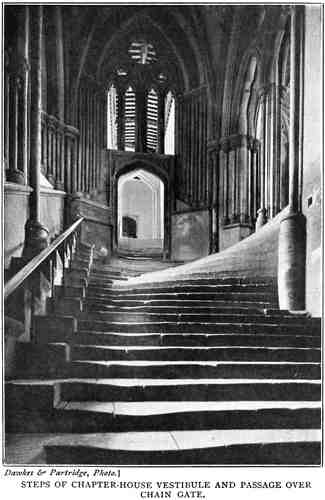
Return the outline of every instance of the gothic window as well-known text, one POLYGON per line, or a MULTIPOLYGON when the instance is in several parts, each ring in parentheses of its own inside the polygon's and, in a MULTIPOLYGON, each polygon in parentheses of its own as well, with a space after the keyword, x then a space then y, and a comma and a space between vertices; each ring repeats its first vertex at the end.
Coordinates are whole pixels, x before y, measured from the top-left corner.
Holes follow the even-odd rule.
POLYGON ((165 131, 164 142, 165 142, 164 146, 165 154, 175 155, 175 99, 171 91, 169 91, 166 96, 165 103, 165 131))
POLYGON ((132 42, 128 52, 132 60, 140 64, 145 65, 151 64, 157 60, 156 53, 154 48, 152 44, 142 40, 132 42))
POLYGON ((157 152, 158 132, 158 96, 155 90, 151 89, 148 93, 147 98, 147 108, 146 113, 147 125, 147 129, 146 146, 148 152, 157 152))
POLYGON ((125 134, 125 151, 135 151, 135 139, 136 117, 136 106, 135 93, 131 85, 125 92, 125 114, 124 118, 125 134))
POLYGON ((117 95, 115 86, 112 84, 108 92, 107 101, 107 145, 108 149, 117 150, 117 95))
POLYGON ((164 72, 154 47, 151 43, 142 39, 137 39, 131 42, 124 57, 114 71, 112 77, 116 87, 112 84, 108 92, 107 127, 107 149, 120 149, 131 152, 139 151, 164 154, 175 154, 175 99, 168 87, 168 75, 164 72))

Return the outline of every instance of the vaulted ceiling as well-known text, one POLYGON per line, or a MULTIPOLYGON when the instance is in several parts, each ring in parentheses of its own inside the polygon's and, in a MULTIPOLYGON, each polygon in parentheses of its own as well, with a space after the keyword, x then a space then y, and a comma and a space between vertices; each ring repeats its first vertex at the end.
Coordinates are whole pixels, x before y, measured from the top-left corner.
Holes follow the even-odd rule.
MULTIPOLYGON (((171 81, 173 85, 181 90, 188 90, 206 82, 211 53, 211 45, 209 41, 209 33, 207 29, 207 19, 210 14, 208 6, 186 5, 139 5, 91 6, 62 6, 63 17, 66 30, 70 35, 70 62, 74 64, 77 80, 86 74, 98 82, 105 82, 119 66, 127 65, 129 59, 128 50, 132 41, 141 39, 151 43, 154 47, 157 55, 157 64, 171 81)), ((225 7, 214 6, 214 14, 218 19, 221 29, 225 30, 225 19, 229 19, 229 11, 225 12, 225 7)))

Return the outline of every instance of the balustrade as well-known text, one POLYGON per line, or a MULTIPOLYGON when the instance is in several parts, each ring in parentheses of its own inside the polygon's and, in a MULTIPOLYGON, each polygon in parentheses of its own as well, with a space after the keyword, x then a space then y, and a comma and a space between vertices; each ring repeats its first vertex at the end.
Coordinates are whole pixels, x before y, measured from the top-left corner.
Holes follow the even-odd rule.
POLYGON ((28 326, 25 318, 21 318, 22 310, 29 309, 31 314, 38 312, 42 312, 42 307, 46 311, 46 305, 47 297, 55 298, 56 285, 63 285, 65 280, 66 274, 69 270, 80 239, 81 224, 84 218, 81 217, 59 236, 46 248, 29 261, 25 259, 15 259, 12 265, 12 270, 15 274, 6 283, 4 289, 4 295, 6 314, 7 315, 24 321, 26 330, 28 326), (17 303, 23 301, 25 306, 17 309, 17 303))

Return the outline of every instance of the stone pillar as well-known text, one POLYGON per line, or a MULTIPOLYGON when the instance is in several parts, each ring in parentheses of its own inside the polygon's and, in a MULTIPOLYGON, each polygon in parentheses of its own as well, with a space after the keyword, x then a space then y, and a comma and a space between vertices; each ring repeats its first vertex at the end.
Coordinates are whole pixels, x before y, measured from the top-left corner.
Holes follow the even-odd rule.
POLYGON ((252 141, 251 154, 251 206, 250 204, 251 210, 251 216, 253 222, 257 214, 258 204, 258 158, 259 144, 256 139, 252 141))
POLYGON ((210 245, 210 253, 214 253, 218 251, 219 247, 219 243, 218 239, 219 235, 219 226, 218 222, 219 214, 219 184, 220 180, 218 159, 220 154, 218 141, 213 144, 209 144, 208 156, 209 168, 211 171, 211 176, 210 176, 212 184, 211 189, 209 200, 210 208, 211 226, 210 245))
POLYGON ((225 140, 221 143, 221 147, 219 155, 220 161, 220 179, 221 187, 220 191, 222 194, 222 224, 225 225, 229 223, 229 217, 230 213, 229 208, 229 183, 228 160, 228 155, 229 151, 228 148, 228 144, 225 140))
POLYGON ((146 126, 147 121, 146 116, 146 101, 147 93, 145 88, 139 87, 136 91, 136 152, 146 152, 146 131, 147 133, 146 126))
POLYGON ((166 93, 162 90, 161 89, 158 93, 158 124, 157 122, 158 128, 157 126, 158 137, 157 152, 161 154, 164 154, 164 150, 165 130, 165 99, 166 93))
POLYGON ((25 243, 23 255, 28 259, 33 257, 48 245, 48 230, 41 223, 40 187, 41 165, 41 119, 42 97, 42 67, 41 56, 43 40, 43 5, 34 6, 30 6, 31 46, 31 102, 30 125, 30 185, 33 190, 30 196, 30 215, 25 227, 25 243))
POLYGON ((125 139, 124 135, 125 125, 125 89, 120 86, 117 90, 117 149, 123 151, 125 147, 125 139))
POLYGON ((9 169, 9 157, 10 149, 9 145, 10 129, 10 105, 9 107, 10 101, 10 67, 9 56, 8 51, 5 51, 3 55, 4 63, 4 95, 3 93, 4 100, 3 105, 4 103, 4 114, 3 118, 4 136, 4 162, 5 170, 9 169))
POLYGON ((29 183, 28 182, 29 152, 29 75, 30 69, 29 62, 29 41, 30 37, 29 18, 29 7, 27 4, 25 7, 24 34, 24 69, 23 90, 22 113, 23 125, 22 150, 22 169, 24 173, 25 184, 29 183))
POLYGON ((238 185, 237 200, 239 216, 239 222, 242 224, 246 224, 248 221, 248 172, 249 168, 248 147, 248 143, 247 136, 239 136, 238 141, 236 154, 237 172, 237 181, 238 185))
POLYGON ((301 212, 299 186, 299 182, 302 165, 302 150, 301 124, 302 105, 300 100, 302 91, 303 25, 303 7, 293 5, 291 9, 290 40, 290 112, 289 135, 289 208, 288 213, 282 220, 280 226, 279 241, 278 274, 279 305, 281 309, 296 311, 305 309, 305 269, 306 247, 306 223, 305 218, 301 212))
POLYGON ((265 162, 266 158, 265 151, 265 132, 266 128, 265 124, 266 120, 265 97, 264 95, 261 102, 262 126, 261 143, 259 151, 260 152, 259 159, 259 171, 260 177, 259 181, 260 195, 260 206, 257 212, 257 218, 255 227, 256 231, 264 225, 267 221, 267 217, 265 205, 265 162))
POLYGON ((5 53, 5 76, 4 89, 5 107, 4 126, 5 132, 4 136, 5 140, 5 158, 7 162, 6 180, 20 184, 27 184, 27 160, 28 120, 27 116, 28 108, 28 52, 29 48, 28 11, 28 6, 20 6, 17 11, 17 16, 18 28, 14 51, 11 54, 5 53), (22 52, 18 49, 22 40, 22 52))

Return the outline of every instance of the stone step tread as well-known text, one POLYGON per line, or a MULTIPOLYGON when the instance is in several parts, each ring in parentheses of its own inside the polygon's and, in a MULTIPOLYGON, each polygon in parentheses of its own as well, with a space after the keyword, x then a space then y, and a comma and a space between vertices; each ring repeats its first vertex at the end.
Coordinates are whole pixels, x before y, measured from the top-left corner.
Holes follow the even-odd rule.
MULTIPOLYGON (((267 338, 271 335, 269 332, 265 333, 239 333, 235 332, 233 333, 229 332, 225 333, 211 333, 189 332, 191 333, 183 332, 170 332, 166 333, 148 332, 114 332, 98 331, 90 330, 92 331, 82 330, 82 334, 97 335, 110 336, 114 336, 124 338, 150 337, 153 336, 160 338, 166 338, 176 336, 181 338, 196 337, 207 338, 205 339, 217 337, 219 338, 224 337, 239 336, 245 338, 247 337, 252 338, 263 337, 267 338)), ((285 334, 284 337, 300 338, 305 338, 314 339, 316 335, 310 335, 303 333, 305 334, 285 334)), ((280 336, 277 332, 274 336, 280 336)))
POLYGON ((167 305, 169 307, 177 307, 179 303, 187 307, 192 306, 192 303, 200 307, 212 306, 211 307, 217 306, 240 307, 244 308, 249 307, 261 307, 264 309, 265 304, 272 304, 271 302, 259 301, 232 301, 230 304, 229 301, 215 300, 210 299, 206 300, 200 300, 184 299, 180 300, 176 299, 160 299, 145 300, 131 299, 126 301, 122 299, 105 299, 90 296, 86 298, 88 302, 105 303, 108 305, 131 303, 131 305, 123 306, 125 308, 149 306, 156 307, 163 307, 167 305), (165 304, 170 302, 172 304, 165 304))
MULTIPOLYGON (((97 349, 127 352, 138 351, 176 351, 179 349, 191 351, 195 350, 202 351, 214 351, 236 349, 253 350, 261 350, 270 351, 277 350, 286 351, 284 350, 310 351, 321 352, 321 348, 311 347, 298 347, 276 346, 266 347, 262 345, 260 346, 232 346, 228 345, 222 346, 185 346, 181 345, 163 346, 152 346, 148 345, 140 346, 116 345, 109 346, 103 345, 74 343, 74 347, 83 348, 93 348, 97 349)), ((51 343, 55 345, 64 345, 64 343, 51 343)))
POLYGON ((253 379, 229 378, 225 379, 221 378, 206 378, 188 379, 176 378, 172 379, 138 378, 88 378, 68 377, 55 379, 48 378, 40 379, 18 379, 7 381, 5 385, 24 385, 28 386, 39 385, 53 385, 61 383, 76 383, 102 385, 107 385, 127 387, 166 386, 189 385, 217 385, 234 384, 239 385, 246 384, 304 384, 321 385, 320 379, 264 379, 253 379))
POLYGON ((65 434, 59 437, 55 437, 47 441, 46 446, 79 446, 114 450, 147 451, 178 450, 210 448, 229 446, 233 444, 248 444, 257 443, 320 442, 322 438, 320 429, 280 429, 275 432, 272 430, 262 430, 258 429, 254 430, 223 430, 199 431, 176 431, 170 432, 166 431, 138 432, 75 434, 65 434))
MULTIPOLYGON (((207 311, 218 311, 218 305, 212 302, 209 304, 203 304, 199 302, 195 304, 188 305, 184 304, 180 305, 162 305, 148 304, 127 306, 123 306, 112 301, 111 303, 103 304, 95 300, 88 299, 87 300, 87 306, 91 305, 96 306, 96 310, 104 312, 133 312, 137 313, 138 311, 142 312, 155 313, 159 312, 168 313, 173 313, 175 309, 179 313, 184 312, 188 314, 187 310, 191 311, 196 310, 204 312, 207 311)), ((236 313, 241 312, 254 313, 258 312, 263 313, 266 308, 262 305, 256 305, 252 304, 249 306, 237 306, 230 304, 223 304, 219 307, 223 309, 228 309, 236 313)), ((271 311, 275 314, 278 311, 271 311)), ((285 312, 278 313, 285 315, 285 312)), ((76 298, 75 298, 72 300, 81 300, 76 298)), ((267 311, 268 315, 269 311, 267 311)))
MULTIPOLYGON (((225 343, 232 345, 255 345, 262 341, 265 346, 277 344, 281 346, 285 345, 320 346, 321 341, 320 332, 306 331, 302 329, 274 327, 264 328, 258 326, 258 328, 244 327, 240 324, 230 325, 193 325, 193 327, 174 324, 164 329, 164 325, 150 325, 146 328, 132 325, 92 324, 79 324, 79 329, 72 340, 82 343, 92 343, 100 345, 116 345, 123 343, 133 345, 172 345, 179 342, 185 345, 207 345, 216 346, 225 343), (263 329, 267 331, 261 333, 263 329)), ((60 338, 55 340, 65 340, 60 338)))
POLYGON ((254 378, 239 379, 233 378, 183 378, 102 378, 72 378, 70 373, 69 378, 24 379, 7 382, 5 387, 6 396, 14 407, 27 399, 29 407, 35 408, 34 398, 37 397, 37 407, 51 407, 61 400, 73 401, 134 402, 146 402, 161 401, 163 397, 165 402, 170 401, 220 401, 321 401, 321 380, 301 378, 302 379, 254 378), (38 405, 40 392, 43 396, 42 401, 38 405))
POLYGON ((96 360, 87 359, 83 360, 73 360, 72 363, 77 363, 94 365, 113 366, 173 366, 177 365, 182 366, 205 366, 207 367, 232 365, 237 366, 267 365, 276 367, 281 365, 308 366, 320 366, 320 361, 314 362, 278 361, 182 361, 174 361, 132 360, 124 361, 122 360, 116 361, 96 360))
POLYGON ((175 286, 143 288, 135 288, 127 287, 127 283, 123 284, 120 283, 105 287, 101 281, 98 281, 98 286, 93 280, 91 284, 91 288, 101 288, 105 291, 109 291, 118 295, 154 293, 180 293, 189 291, 198 292, 213 292, 218 293, 222 292, 239 293, 239 292, 246 293, 267 293, 275 295, 275 291, 267 285, 262 285, 242 284, 238 285, 228 284, 186 284, 179 286, 175 286))
POLYGON ((136 300, 137 301, 150 301, 154 300, 159 301, 163 300, 170 301, 178 300, 179 301, 187 300, 196 301, 204 301, 208 300, 228 302, 252 302, 250 303, 263 302, 270 303, 276 306, 277 302, 276 296, 268 292, 242 292, 201 291, 179 292, 175 293, 168 291, 164 293, 129 293, 125 295, 113 292, 112 290, 100 288, 99 287, 93 288, 91 285, 87 290, 87 298, 98 300, 103 300, 107 301, 118 300, 127 302, 136 300))
POLYGON ((222 334, 218 333, 206 334, 173 334, 127 333, 101 333, 84 331, 78 333, 74 340, 76 344, 111 346, 122 347, 120 346, 133 347, 150 346, 153 348, 157 346, 164 347, 208 347, 257 347, 265 348, 269 347, 280 348, 320 348, 321 342, 321 337, 304 335, 280 334, 247 334, 243 333, 233 334, 222 334))
MULTIPOLYGON (((101 331, 96 325, 103 326, 106 328, 114 329, 114 325, 124 326, 127 332, 131 326, 136 326, 140 327, 142 326, 147 328, 151 325, 155 325, 155 327, 164 326, 171 326, 184 327, 189 326, 193 327, 197 326, 199 329, 199 325, 205 326, 218 326, 218 327, 235 325, 245 327, 253 327, 255 331, 266 327, 279 329, 284 328, 288 329, 307 330, 308 332, 308 327, 317 325, 304 324, 300 322, 291 322, 283 323, 272 321, 262 321, 262 316, 259 321, 233 321, 212 321, 203 320, 193 321, 169 321, 165 320, 157 321, 141 321, 137 320, 133 321, 105 321, 105 319, 99 319, 91 318, 87 315, 88 319, 84 318, 81 318, 78 323, 81 327, 91 323, 92 328, 96 327, 96 331, 101 331)), ((81 328, 79 329, 85 330, 88 328, 81 328)), ((50 319, 50 315, 46 316, 50 319)), ((152 333, 157 333, 153 331, 152 333)))
MULTIPOLYGON (((218 289, 232 290, 233 288, 237 288, 245 290, 267 290, 273 293, 276 293, 276 288, 268 283, 258 282, 237 283, 225 282, 216 282, 209 280, 202 280, 200 283, 197 279, 196 281, 187 281, 179 282, 175 281, 171 283, 156 283, 134 284, 129 282, 125 283, 119 283, 115 284, 112 291, 119 293, 135 293, 157 292, 167 290, 172 290, 176 291, 191 288, 195 290, 205 289, 209 290, 218 289)), ((100 287, 102 284, 101 280, 99 280, 100 287)))
POLYGON ((202 401, 160 401, 138 402, 111 402, 89 401, 62 401, 56 405, 56 409, 60 409, 68 411, 78 411, 102 413, 117 415, 152 416, 157 415, 177 413, 204 412, 230 412, 269 410, 288 410, 311 409, 321 409, 321 401, 219 401, 208 401, 210 402, 202 401))
MULTIPOLYGON (((226 275, 211 273, 193 273, 191 274, 184 274, 180 276, 175 276, 173 280, 171 278, 159 281, 145 282, 138 281, 137 285, 143 286, 158 285, 166 285, 175 283, 198 282, 204 281, 219 282, 244 283, 263 283, 277 285, 277 278, 274 278, 266 276, 245 276, 231 275, 226 275)), ((116 267, 112 267, 109 269, 117 269, 116 267)))
POLYGON ((311 324, 315 324, 315 322, 310 322, 308 318, 300 318, 282 313, 265 314, 257 311, 247 313, 241 312, 219 311, 214 309, 206 313, 200 311, 188 312, 190 311, 172 312, 168 312, 160 313, 156 311, 141 311, 141 312, 126 310, 121 310, 109 311, 100 309, 97 311, 89 311, 80 316, 84 319, 95 316, 101 318, 109 318, 121 315, 132 318, 150 318, 154 317, 171 319, 183 317, 190 318, 195 317, 198 321, 202 316, 202 320, 204 323, 205 318, 222 318, 235 320, 239 319, 243 320, 246 319, 249 321, 255 320, 281 322, 302 324, 306 325, 311 324))
POLYGON ((74 344, 71 354, 72 359, 80 359, 105 360, 117 361, 122 360, 153 360, 157 361, 169 360, 170 363, 174 362, 201 361, 207 360, 216 361, 258 361, 311 362, 315 362, 320 361, 321 355, 321 350, 311 348, 257 347, 233 346, 229 347, 211 346, 212 347, 174 346, 144 346, 134 346, 127 347, 84 344, 74 344))

